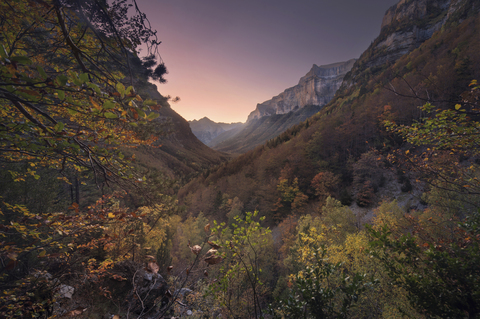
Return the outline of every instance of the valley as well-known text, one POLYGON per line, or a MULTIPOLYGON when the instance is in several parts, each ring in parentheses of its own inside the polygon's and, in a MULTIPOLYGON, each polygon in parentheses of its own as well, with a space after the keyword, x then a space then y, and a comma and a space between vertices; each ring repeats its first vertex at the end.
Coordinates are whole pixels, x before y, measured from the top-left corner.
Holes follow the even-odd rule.
POLYGON ((311 68, 298 84, 257 105, 244 123, 217 123, 206 117, 188 122, 172 108, 173 98, 160 94, 152 80, 161 81, 167 70, 159 56, 138 57, 140 43, 159 44, 143 16, 124 1, 105 10, 96 1, 74 2, 68 7, 51 0, 0 3, 2 17, 0 55, 0 151, 0 238, 1 280, 0 317, 11 318, 280 318, 475 318, 480 316, 479 286, 480 165, 480 0, 401 0, 386 11, 378 35, 358 58, 311 68), (42 18, 27 9, 32 4, 42 18), (34 33, 28 25, 37 25, 34 33))

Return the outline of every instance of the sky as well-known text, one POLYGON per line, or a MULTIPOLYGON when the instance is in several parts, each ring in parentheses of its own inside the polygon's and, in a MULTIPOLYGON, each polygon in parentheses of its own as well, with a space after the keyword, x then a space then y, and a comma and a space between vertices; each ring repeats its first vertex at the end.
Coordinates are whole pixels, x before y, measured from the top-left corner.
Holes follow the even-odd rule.
POLYGON ((157 84, 160 94, 180 98, 179 102, 171 103, 172 108, 188 121, 207 117, 216 122, 245 122, 250 112, 255 109, 257 104, 268 100, 295 85, 311 68, 313 64, 324 65, 359 57, 379 34, 382 21, 385 11, 399 0, 137 0, 140 10, 146 13, 160 40, 159 52, 169 72, 166 84, 157 84))

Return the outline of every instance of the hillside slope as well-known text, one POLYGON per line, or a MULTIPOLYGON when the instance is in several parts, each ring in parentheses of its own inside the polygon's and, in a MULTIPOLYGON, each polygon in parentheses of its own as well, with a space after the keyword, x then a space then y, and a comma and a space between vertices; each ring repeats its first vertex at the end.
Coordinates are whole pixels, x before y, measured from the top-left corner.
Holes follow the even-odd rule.
MULTIPOLYGON (((141 147, 135 150, 137 160, 136 163, 148 169, 158 169, 172 178, 178 178, 187 179, 204 170, 212 167, 226 161, 230 156, 213 150, 200 141, 193 133, 187 121, 172 109, 168 103, 168 100, 161 95, 154 84, 149 83, 143 75, 137 73, 136 78, 136 85, 139 93, 157 101, 162 107, 157 111, 160 116, 150 124, 150 130, 157 133, 158 139, 156 143, 156 147, 141 147)), ((137 66, 137 72, 142 68, 137 66)))
POLYGON ((264 143, 268 140, 276 137, 291 127, 299 123, 304 121, 322 109, 322 107, 317 105, 311 105, 283 114, 275 114, 250 120, 241 127, 241 130, 237 130, 236 134, 228 139, 224 137, 230 132, 224 133, 211 142, 212 147, 219 151, 233 154, 236 153, 244 153, 264 143))
MULTIPOLYGON (((236 198, 242 209, 248 211, 258 209, 273 220, 280 220, 292 212, 309 211, 314 208, 308 205, 318 199, 311 180, 318 172, 330 173, 339 178, 337 196, 345 198, 357 195, 360 185, 358 179, 363 164, 374 171, 377 165, 368 151, 374 149, 380 152, 400 147, 401 140, 385 131, 383 124, 384 119, 394 120, 398 124, 408 124, 422 115, 418 107, 428 101, 440 107, 452 107, 467 88, 471 80, 480 78, 480 19, 479 14, 480 0, 460 1, 402 1, 387 12, 381 33, 356 63, 345 79, 339 92, 331 102, 309 120, 296 126, 265 144, 235 159, 185 186, 179 193, 180 199, 194 212, 202 211, 222 219, 232 208, 227 204, 236 198), (296 190, 308 197, 295 204, 282 201, 284 189, 296 190), (399 45, 404 39, 414 39, 401 49, 399 45), (423 36, 404 37, 412 32, 423 36), (389 38, 389 44, 379 45, 389 38), (431 34, 421 30, 432 30, 431 34)), ((381 187, 381 181, 375 181, 381 187)))
POLYGON ((269 139, 276 137, 290 127, 303 121, 317 112, 332 99, 342 83, 344 77, 351 69, 357 59, 350 59, 352 60, 321 66, 313 65, 310 71, 300 79, 297 85, 287 89, 285 91, 269 100, 257 105, 255 110, 251 112, 245 124, 241 129, 219 135, 217 139, 211 141, 209 145, 213 148, 220 151, 230 153, 243 153, 265 142, 269 139))

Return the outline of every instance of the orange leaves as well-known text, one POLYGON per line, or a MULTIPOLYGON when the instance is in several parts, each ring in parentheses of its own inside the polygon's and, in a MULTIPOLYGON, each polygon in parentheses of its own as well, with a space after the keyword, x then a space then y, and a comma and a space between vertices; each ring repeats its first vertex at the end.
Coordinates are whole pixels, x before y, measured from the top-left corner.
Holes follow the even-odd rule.
POLYGON ((91 103, 94 107, 95 109, 99 110, 103 109, 102 108, 93 97, 89 96, 89 99, 91 103))
POLYGON ((74 317, 82 315, 87 309, 88 308, 82 308, 80 307, 76 309, 68 312, 63 316, 70 317, 74 317))
POLYGON ((210 223, 209 223, 205 225, 204 230, 207 234, 210 228, 210 223))
POLYGON ((214 265, 219 263, 224 259, 220 256, 216 255, 211 255, 213 256, 209 256, 204 259, 209 265, 214 265))
POLYGON ((222 247, 223 246, 221 246, 210 241, 207 241, 208 244, 214 249, 218 249, 222 247))

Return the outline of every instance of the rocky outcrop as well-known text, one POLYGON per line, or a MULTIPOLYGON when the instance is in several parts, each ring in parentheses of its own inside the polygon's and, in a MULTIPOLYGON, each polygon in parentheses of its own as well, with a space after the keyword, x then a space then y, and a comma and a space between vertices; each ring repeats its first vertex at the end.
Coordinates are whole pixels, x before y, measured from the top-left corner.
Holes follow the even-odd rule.
POLYGON ((215 139, 218 136, 228 131, 230 131, 243 125, 244 124, 239 122, 237 123, 218 123, 213 121, 206 117, 199 120, 188 121, 193 134, 201 141, 206 145, 209 145, 211 141, 215 139))
POLYGON ((265 116, 284 114, 295 111, 308 105, 322 106, 328 103, 333 97, 340 86, 346 73, 351 69, 356 59, 347 61, 323 66, 318 66, 314 64, 310 71, 306 75, 300 79, 298 85, 287 89, 282 93, 268 101, 258 104, 255 110, 248 116, 247 123, 265 116))
POLYGON ((370 73, 374 73, 378 69, 395 62, 402 56, 411 52, 417 48, 427 40, 431 38, 434 33, 440 29, 457 10, 461 4, 462 0, 400 0, 398 3, 387 10, 382 22, 380 34, 363 54, 355 64, 350 73, 346 75, 340 91, 362 81, 362 79, 370 73))
POLYGON ((449 7, 451 0, 401 0, 395 5, 389 8, 386 12, 382 22, 381 29, 382 29, 391 25, 401 23, 408 21, 426 19, 429 14, 437 14, 443 11, 449 7))
POLYGON ((276 114, 269 116, 265 116, 247 122, 241 130, 233 136, 219 140, 220 136, 212 142, 212 148, 226 153, 237 154, 243 153, 276 137, 293 126, 304 121, 321 110, 322 106, 309 105, 294 111, 283 114, 276 114), (215 141, 219 141, 217 143, 213 144, 215 141))
POLYGON ((382 22, 382 29, 381 34, 374 48, 379 54, 373 59, 367 63, 367 67, 372 67, 389 62, 394 62, 403 55, 412 51, 418 47, 432 36, 435 31, 438 31, 448 18, 448 9, 453 0, 402 0, 398 3, 387 10, 382 22))

